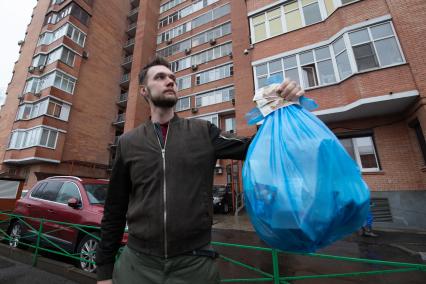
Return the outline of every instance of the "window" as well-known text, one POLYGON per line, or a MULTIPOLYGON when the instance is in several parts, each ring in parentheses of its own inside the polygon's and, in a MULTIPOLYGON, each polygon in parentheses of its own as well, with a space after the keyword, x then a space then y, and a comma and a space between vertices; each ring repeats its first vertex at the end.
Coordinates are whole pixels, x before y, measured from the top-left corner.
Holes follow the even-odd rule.
POLYGON ((190 97, 186 97, 182 98, 179 98, 175 107, 175 111, 177 112, 187 110, 190 108, 190 97))
POLYGON ((322 85, 328 84, 336 82, 334 67, 332 62, 330 50, 329 46, 320 48, 314 50, 315 52, 315 57, 317 64, 320 83, 322 85))
POLYGON ((208 92, 196 95, 195 97, 196 107, 201 107, 210 105, 224 102, 232 100, 234 97, 234 87, 230 87, 222 89, 221 89, 208 92))
POLYGON ((316 23, 321 21, 322 19, 318 2, 318 0, 302 0, 301 2, 303 7, 302 9, 304 14, 305 24, 308 25, 316 23))
POLYGON ((184 76, 186 77, 181 77, 176 79, 176 83, 179 91, 185 89, 186 89, 191 87, 191 76, 184 76))
POLYGON ((403 59, 393 32, 392 26, 388 23, 378 25, 366 28, 354 32, 348 33, 353 50, 356 63, 359 71, 367 70, 373 68, 382 67, 395 64, 402 63, 403 59))
POLYGON ((162 33, 157 36, 157 44, 167 41, 182 34, 214 20, 219 18, 225 15, 230 13, 230 6, 231 5, 228 4, 218 7, 199 16, 190 21, 162 33))
POLYGON ((58 132, 59 131, 55 130, 41 126, 27 130, 16 130, 12 132, 10 141, 8 149, 23 149, 32 147, 36 146, 40 146, 54 149, 56 147, 56 143, 58 132))
POLYGON ((207 83, 229 77, 233 75, 233 65, 231 64, 227 64, 229 65, 222 66, 218 68, 211 69, 207 71, 196 74, 196 85, 199 85, 207 83))
POLYGON ((64 8, 57 12, 54 12, 47 14, 45 18, 44 25, 49 24, 55 24, 57 23, 69 15, 72 15, 85 25, 87 25, 90 15, 78 5, 74 3, 70 3, 72 4, 68 5, 64 8))
POLYGON ((286 1, 274 1, 277 2, 284 2, 264 12, 258 13, 250 17, 250 30, 251 38, 253 43, 261 41, 267 38, 273 37, 280 34, 290 32, 301 28, 310 25, 323 21, 339 7, 345 4, 359 0, 293 0, 286 1))
POLYGON ((49 181, 45 187, 44 188, 38 191, 41 191, 39 195, 39 192, 37 192, 38 197, 45 200, 52 201, 56 201, 57 196, 59 191, 63 184, 63 182, 55 181, 49 181))
POLYGON ((221 57, 229 55, 232 51, 232 43, 228 43, 221 45, 207 50, 196 54, 192 56, 191 57, 191 64, 200 64, 208 62, 218 58, 221 57))
POLYGON ((345 33, 329 44, 300 52, 267 62, 261 63, 253 67, 255 75, 255 84, 257 89, 263 87, 267 84, 267 78, 271 76, 278 76, 282 79, 289 78, 298 82, 305 88, 311 88, 331 84, 342 81, 355 73, 373 68, 380 68, 404 63, 404 59, 392 27, 391 22, 385 22, 358 30, 345 33))
POLYGON ((302 19, 301 14, 298 3, 297 1, 284 5, 285 16, 287 28, 288 31, 290 31, 301 28, 302 26, 302 19))
POLYGON ((24 94, 29 92, 33 93, 37 93, 44 89, 54 86, 55 87, 72 94, 74 90, 76 79, 59 71, 55 71, 38 78, 31 78, 28 80, 24 89, 24 94))
POLYGON ((198 11, 209 5, 214 3, 218 1, 219 0, 207 0, 209 1, 204 0, 200 0, 176 12, 171 14, 164 18, 160 19, 159 24, 159 28, 164 27, 180 19, 198 11))
POLYGON ((38 54, 40 55, 35 56, 33 59, 31 66, 36 67, 43 66, 41 65, 46 65, 46 63, 47 55, 43 54, 38 54))
POLYGON ((74 61, 75 53, 68 49, 64 47, 61 51, 62 51, 61 54, 60 60, 64 63, 70 66, 72 66, 74 65, 74 61))
POLYGON ((52 32, 46 32, 41 35, 40 36, 38 41, 37 46, 50 44, 60 38, 66 35, 67 36, 75 42, 81 46, 84 47, 85 37, 86 37, 84 33, 71 24, 67 23, 56 30, 52 32))
POLYGON ((299 56, 301 65, 302 67, 302 71, 303 85, 307 88, 317 86, 318 84, 317 76, 316 67, 314 63, 314 58, 313 51, 309 51, 307 52, 301 53, 299 56))
POLYGON ((158 51, 156 52, 160 55, 164 57, 167 57, 176 54, 176 53, 184 51, 185 49, 189 49, 191 46, 191 40, 189 39, 169 46, 165 48, 158 51))
POLYGON ((359 137, 349 138, 340 139, 340 141, 348 153, 355 161, 357 163, 361 170, 366 172, 371 171, 378 171, 380 170, 375 148, 372 137, 370 136, 363 137, 359 137))
POLYGON ((70 105, 63 103, 49 97, 50 98, 40 100, 33 103, 26 103, 19 106, 18 108, 16 120, 26 120, 35 118, 45 114, 53 116, 62 120, 67 121, 69 116, 70 109, 70 105))
POLYGON ((418 119, 416 119, 410 123, 409 126, 415 131, 418 142, 423 156, 423 162, 426 163, 426 143, 422 128, 418 119))
POLYGON ((78 188, 74 183, 70 182, 67 182, 63 184, 58 193, 55 201, 59 203, 68 204, 68 200, 71 198, 76 198, 77 200, 81 200, 80 193, 78 188))
POLYGON ((46 187, 47 183, 45 182, 41 182, 43 183, 39 183, 31 192, 31 197, 37 198, 41 198, 44 187, 46 187))
POLYGON ((225 121, 225 130, 226 132, 235 133, 236 128, 235 127, 235 117, 230 117, 232 118, 226 118, 225 121))
POLYGON ((197 117, 197 119, 205 120, 210 122, 218 127, 219 127, 219 118, 217 114, 213 115, 209 115, 205 116, 197 117))
POLYGON ((340 78, 342 80, 348 77, 352 74, 352 69, 350 64, 348 55, 343 37, 341 37, 338 39, 332 44, 336 58, 336 63, 340 78))
POLYGON ((57 71, 56 70, 56 75, 55 77, 53 86, 64 91, 72 94, 73 93, 76 81, 75 79, 61 72, 57 71))
POLYGON ((327 15, 331 15, 336 9, 336 5, 335 7, 333 0, 324 0, 325 7, 326 9, 327 15))
POLYGON ((216 39, 223 36, 227 35, 231 33, 231 23, 227 23, 225 24, 220 26, 204 32, 199 34, 195 36, 191 39, 191 46, 194 47, 205 43, 211 40, 212 39, 216 39))
POLYGON ((162 13, 172 8, 185 1, 186 0, 172 0, 170 1, 169 1, 165 3, 160 6, 160 13, 162 13))
POLYGON ((256 41, 260 41, 266 38, 267 36, 266 30, 265 15, 263 14, 261 15, 256 17, 252 19, 252 21, 254 29, 254 34, 256 41))

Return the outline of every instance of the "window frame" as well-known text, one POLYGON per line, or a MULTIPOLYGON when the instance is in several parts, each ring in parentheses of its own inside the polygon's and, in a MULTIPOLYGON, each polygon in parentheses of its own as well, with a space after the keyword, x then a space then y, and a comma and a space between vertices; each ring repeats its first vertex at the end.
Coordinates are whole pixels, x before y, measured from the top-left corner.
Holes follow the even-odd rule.
MULTIPOLYGON (((362 173, 378 172, 382 171, 382 167, 381 165, 376 143, 374 135, 372 131, 367 131, 364 133, 356 133, 344 134, 346 133, 341 134, 337 134, 337 136, 339 140, 350 139, 352 140, 353 151, 355 156, 354 162, 356 163, 362 173), (360 155, 356 140, 358 138, 367 138, 367 137, 371 139, 371 145, 372 145, 376 163, 378 167, 372 168, 363 168, 360 155)), ((346 148, 345 148, 342 143, 342 146, 345 150, 346 152, 346 148)), ((349 152, 348 155, 350 156, 349 152)))
MULTIPOLYGON (((300 55, 305 52, 314 51, 326 47, 329 49, 334 72, 335 82, 322 84, 321 81, 319 72, 318 63, 330 59, 317 59, 315 52, 314 53, 314 60, 317 73, 318 86, 310 87, 304 86, 305 90, 313 89, 338 84, 357 74, 402 65, 407 63, 397 35, 391 19, 383 19, 365 26, 344 30, 336 34, 326 41, 316 45, 312 45, 307 49, 299 49, 294 52, 288 52, 269 58, 271 59, 261 60, 252 65, 254 77, 254 84, 256 90, 263 86, 259 80, 264 80, 271 75, 269 69, 269 63, 279 59, 284 60, 286 58, 296 56, 299 81, 300 85, 303 85, 302 66, 300 60, 300 55), (372 40, 373 42, 391 38, 395 41, 398 53, 402 61, 386 65, 380 65, 382 66, 360 71, 359 72, 352 46, 349 37, 349 33, 364 29, 371 29, 378 26, 387 24, 392 28, 392 35, 389 35, 372 40), (343 78, 340 73, 338 62, 339 56, 344 56, 348 61, 350 69, 350 74, 343 78), (257 67, 265 64, 268 66, 266 74, 260 75, 257 74, 257 67), (340 50, 335 50, 336 46, 335 44, 340 41, 344 46, 344 48, 340 50)), ((287 68, 283 61, 284 71, 284 78, 287 78, 287 71, 295 69, 296 67, 287 68)), ((376 55, 378 59, 382 53, 376 55)))

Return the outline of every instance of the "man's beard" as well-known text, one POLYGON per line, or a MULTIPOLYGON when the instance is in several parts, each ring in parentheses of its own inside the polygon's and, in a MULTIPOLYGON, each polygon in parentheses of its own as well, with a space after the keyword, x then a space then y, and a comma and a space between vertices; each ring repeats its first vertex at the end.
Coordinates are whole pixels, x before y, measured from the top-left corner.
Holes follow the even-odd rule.
POLYGON ((151 95, 151 92, 148 88, 148 95, 150 99, 154 106, 162 108, 171 108, 175 106, 178 100, 176 95, 172 96, 166 95, 164 93, 159 96, 155 96, 155 97, 151 95))

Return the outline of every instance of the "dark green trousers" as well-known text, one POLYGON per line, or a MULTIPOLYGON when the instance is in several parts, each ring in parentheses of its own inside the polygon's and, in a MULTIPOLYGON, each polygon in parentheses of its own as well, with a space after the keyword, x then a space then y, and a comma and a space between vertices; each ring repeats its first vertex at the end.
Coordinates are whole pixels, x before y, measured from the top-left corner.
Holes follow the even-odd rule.
POLYGON ((113 275, 113 284, 179 284, 220 283, 220 279, 218 267, 216 261, 210 257, 186 255, 177 256, 168 259, 152 256, 137 252, 126 246, 123 251, 118 261, 115 263, 113 275))

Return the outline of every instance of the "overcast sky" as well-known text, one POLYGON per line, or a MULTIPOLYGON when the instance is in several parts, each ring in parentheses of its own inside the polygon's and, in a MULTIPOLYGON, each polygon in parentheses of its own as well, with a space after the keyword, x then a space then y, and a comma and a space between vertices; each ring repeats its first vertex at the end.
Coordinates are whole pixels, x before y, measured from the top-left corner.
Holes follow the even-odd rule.
POLYGON ((5 98, 4 93, 6 92, 7 86, 12 76, 12 71, 14 66, 14 62, 19 58, 19 50, 18 41, 24 39, 27 25, 30 23, 32 11, 38 0, 0 0, 0 37, 2 41, 0 48, 0 105, 2 105, 5 98))

